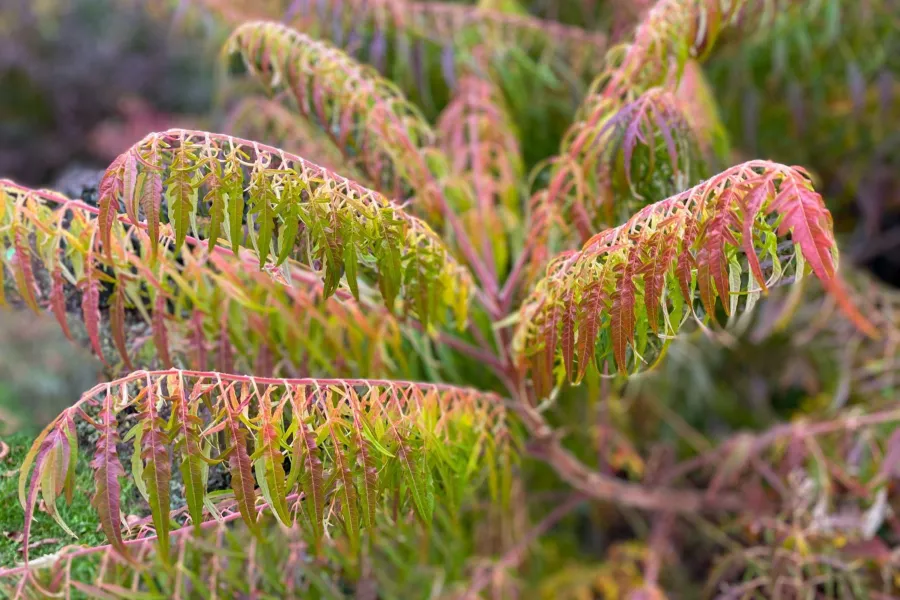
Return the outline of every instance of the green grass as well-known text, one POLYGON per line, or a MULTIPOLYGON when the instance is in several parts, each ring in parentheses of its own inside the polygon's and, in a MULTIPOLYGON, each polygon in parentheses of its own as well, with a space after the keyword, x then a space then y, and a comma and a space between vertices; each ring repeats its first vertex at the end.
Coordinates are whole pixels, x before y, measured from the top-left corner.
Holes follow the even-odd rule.
MULTIPOLYGON (((48 514, 38 511, 33 521, 31 535, 32 545, 41 544, 31 550, 30 557, 35 558, 55 552, 64 546, 72 544, 96 545, 105 543, 105 535, 98 529, 99 521, 89 501, 94 488, 93 473, 89 466, 90 455, 86 455, 81 449, 76 472, 75 494, 71 505, 67 505, 63 498, 58 501, 59 514, 78 536, 77 540, 68 536, 48 514), (39 543, 48 539, 58 540, 54 543, 39 543)), ((33 433, 20 432, 3 438, 4 442, 10 446, 10 452, 0 463, 0 518, 0 568, 14 565, 22 561, 22 543, 14 538, 24 530, 24 512, 18 501, 18 469, 33 441, 33 433)), ((124 497, 133 499, 137 494, 129 493, 134 484, 123 482, 124 497)), ((137 507, 128 505, 137 502, 127 502, 123 507, 123 514, 129 514, 129 509, 137 507)))

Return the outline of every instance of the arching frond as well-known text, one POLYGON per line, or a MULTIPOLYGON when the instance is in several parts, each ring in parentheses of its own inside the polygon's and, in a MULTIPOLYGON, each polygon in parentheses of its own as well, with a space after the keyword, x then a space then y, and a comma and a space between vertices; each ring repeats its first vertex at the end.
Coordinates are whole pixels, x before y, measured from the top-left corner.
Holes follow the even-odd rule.
POLYGON ((438 124, 439 142, 447 157, 452 157, 445 173, 441 174, 440 181, 443 187, 456 198, 454 204, 464 206, 462 217, 471 238, 478 241, 481 254, 494 269, 501 272, 507 265, 511 248, 520 247, 522 214, 521 196, 524 167, 515 127, 498 88, 483 74, 471 72, 462 76, 452 101, 441 114, 438 124))
POLYGON ((425 149, 434 144, 435 133, 416 107, 406 100, 400 90, 371 67, 359 63, 337 48, 276 22, 257 21, 243 24, 234 31, 226 47, 226 52, 239 54, 249 72, 273 92, 286 91, 292 96, 299 111, 325 131, 346 156, 363 170, 379 189, 397 199, 415 195, 429 213, 436 216, 441 213, 427 190, 432 187, 425 149))
POLYGON ((111 251, 111 229, 118 199, 124 203, 126 211, 135 223, 140 209, 150 225, 151 249, 157 249, 161 202, 164 195, 175 236, 174 250, 180 249, 190 229, 199 230, 211 249, 223 238, 236 250, 242 245, 255 247, 262 267, 272 256, 277 266, 291 257, 323 273, 325 298, 332 296, 345 275, 348 289, 359 299, 360 283, 368 277, 375 279, 388 310, 396 310, 399 298, 404 313, 413 314, 426 326, 448 322, 447 309, 452 309, 458 326, 464 326, 472 282, 469 273, 451 257, 449 250, 425 223, 405 213, 378 193, 297 156, 262 144, 216 133, 176 130, 150 134, 114 160, 100 187, 99 235, 108 255, 111 251))
POLYGON ((522 320, 517 335, 520 354, 529 358, 539 389, 548 391, 558 355, 569 381, 579 381, 593 360, 612 360, 621 373, 637 369, 664 346, 691 314, 706 323, 716 323, 718 306, 729 316, 750 309, 766 288, 792 278, 803 278, 807 264, 862 328, 870 327, 847 299, 836 274, 836 251, 830 214, 802 170, 763 161, 753 161, 732 168, 687 191, 642 209, 624 224, 593 236, 579 252, 564 253, 555 259, 522 310, 522 320), (788 239, 795 250, 786 255, 783 246, 788 239))
POLYGON ((256 255, 243 249, 237 257, 221 247, 211 251, 191 237, 179 252, 172 248, 174 233, 168 223, 160 226, 161 245, 155 261, 151 260, 150 241, 146 225, 135 226, 122 217, 110 224, 111 254, 95 251, 92 241, 100 237, 97 209, 53 192, 31 190, 0 179, 0 267, 14 274, 11 287, 26 306, 52 312, 69 338, 76 327, 85 331, 78 337, 109 364, 118 353, 125 367, 180 364, 194 368, 269 374, 307 372, 326 374, 374 375, 389 370, 389 348, 399 345, 399 324, 383 309, 376 306, 372 291, 364 290, 368 305, 360 306, 345 289, 325 300, 319 276, 290 260, 277 268, 270 262, 260 271, 256 255))
MULTIPOLYGON (((92 500, 110 543, 122 554, 128 555, 120 527, 120 477, 125 473, 118 454, 118 421, 134 411, 139 416, 130 434, 135 452, 129 476, 143 485, 157 532, 165 533, 169 522, 168 492, 172 465, 180 467, 191 523, 205 522, 204 509, 213 498, 207 488, 205 464, 228 461, 234 502, 248 528, 257 527, 257 501, 264 500, 281 523, 303 522, 303 535, 312 552, 319 553, 324 538, 341 538, 358 550, 366 532, 376 533, 375 521, 390 513, 396 519, 414 515, 426 524, 430 522, 437 502, 451 514, 486 481, 494 500, 500 501, 501 481, 508 481, 513 441, 500 397, 471 389, 437 384, 351 379, 270 379, 217 373, 173 370, 135 373, 115 381, 98 385, 65 411, 36 439, 20 473, 19 494, 29 524, 39 493, 48 506, 54 506, 77 463, 76 422, 100 433, 92 466, 98 486, 92 500), (86 408, 100 409, 98 419, 86 418, 86 408)), ((160 535, 160 551, 167 552, 166 535, 160 535)))
POLYGON ((563 140, 558 155, 549 161, 549 186, 532 196, 532 217, 529 235, 534 254, 532 262, 543 265, 551 233, 546 227, 556 223, 573 223, 583 242, 600 226, 620 223, 650 198, 670 196, 712 174, 711 167, 724 160, 727 143, 714 106, 705 90, 702 73, 691 62, 705 53, 739 3, 701 2, 694 0, 661 0, 646 13, 631 42, 609 49, 603 70, 594 80, 563 140), (691 76, 688 90, 682 89, 681 80, 686 68, 691 76))
POLYGON ((224 129, 229 134, 248 139, 257 140, 299 156, 307 157, 314 162, 329 170, 344 173, 348 178, 353 179, 368 187, 370 182, 356 169, 345 160, 340 151, 329 138, 305 119, 290 110, 277 100, 258 96, 251 96, 243 99, 230 111, 224 129))

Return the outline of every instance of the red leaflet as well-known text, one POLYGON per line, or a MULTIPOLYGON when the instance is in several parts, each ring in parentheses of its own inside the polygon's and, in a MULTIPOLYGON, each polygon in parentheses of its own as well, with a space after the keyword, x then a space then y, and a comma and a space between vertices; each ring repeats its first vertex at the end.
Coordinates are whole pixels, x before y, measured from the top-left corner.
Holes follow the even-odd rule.
POLYGON ((93 268, 93 257, 90 251, 87 258, 86 280, 84 284, 84 291, 82 301, 82 309, 85 325, 91 345, 96 355, 108 366, 102 350, 100 339, 99 285, 94 277, 93 268))
POLYGON ((228 389, 228 394, 223 393, 223 401, 226 406, 227 430, 230 435, 232 445, 229 457, 229 466, 232 479, 231 483, 239 509, 244 521, 255 535, 259 535, 259 529, 257 525, 255 480, 252 473, 250 456, 247 451, 247 436, 239 420, 240 407, 232 387, 228 389))
POLYGON ((587 367, 593 358, 595 350, 595 341, 599 330, 603 312, 607 306, 607 294, 602 281, 598 281, 591 284, 583 293, 581 302, 579 306, 579 318, 581 325, 578 331, 576 354, 578 358, 579 366, 577 380, 581 380, 586 372, 587 367))
MULTIPOLYGON (((543 370, 543 376, 552 386, 553 378, 553 369, 555 362, 556 348, 558 340, 558 334, 560 315, 560 305, 555 302, 547 314, 546 319, 543 325, 543 336, 545 340, 545 349, 542 353, 543 364, 539 367, 543 370)), ((549 389, 543 391, 549 393, 549 389)))
POLYGON ((122 183, 123 189, 123 200, 127 215, 131 223, 138 223, 137 211, 138 207, 138 199, 136 195, 136 188, 138 173, 137 160, 133 152, 129 150, 125 153, 125 157, 123 163, 122 183))
POLYGON ((752 274, 763 290, 767 289, 766 281, 753 245, 753 228, 759 212, 766 201, 775 196, 775 188, 771 176, 764 176, 757 180, 751 180, 747 182, 748 192, 743 196, 741 209, 744 215, 741 226, 742 247, 747 258, 752 274))
POLYGON ((834 242, 831 232, 832 219, 819 194, 803 186, 796 179, 792 178, 782 182, 780 192, 768 208, 767 213, 775 212, 784 215, 778 233, 784 235, 790 232, 793 242, 799 246, 804 257, 818 278, 827 283, 835 274, 835 266, 831 252, 834 242))
POLYGON ((301 437, 301 443, 303 450, 304 471, 301 478, 303 489, 307 499, 304 506, 309 518, 317 540, 322 536, 325 516, 324 511, 325 500, 324 495, 324 474, 322 461, 318 456, 318 451, 316 441, 316 434, 305 423, 301 423, 298 433, 301 437))
MULTIPOLYGON (((69 341, 74 341, 67 322, 67 313, 65 304, 64 283, 61 266, 58 262, 54 268, 51 277, 51 288, 49 298, 50 307, 64 334, 69 341)), ((61 249, 57 254, 61 254, 61 249)))
POLYGON ((644 298, 646 311, 649 324, 654 333, 659 333, 659 314, 663 291, 665 287, 665 278, 671 267, 677 248, 676 244, 670 243, 665 231, 656 231, 648 238, 647 249, 647 258, 635 273, 643 275, 644 287, 644 298))
POLYGON ((108 539, 120 554, 127 558, 128 554, 121 534, 120 489, 119 478, 126 474, 118 458, 117 447, 119 437, 111 392, 107 391, 99 418, 100 433, 91 465, 95 472, 96 490, 91 503, 97 511, 102 528, 108 539))
POLYGON ((692 253, 692 248, 699 233, 699 226, 696 220, 687 215, 684 217, 684 225, 681 237, 680 248, 681 248, 677 258, 675 272, 683 296, 686 302, 690 303, 693 296, 691 292, 692 286, 692 271, 696 264, 695 258, 692 253))
POLYGON ((730 314, 730 299, 729 270, 725 244, 734 247, 740 246, 731 229, 731 225, 740 225, 735 209, 737 198, 734 187, 730 187, 720 192, 713 212, 713 216, 708 220, 699 240, 700 246, 697 253, 697 277, 701 295, 701 300, 707 313, 711 319, 715 319, 715 296, 709 281, 713 282, 726 314, 730 314))
POLYGON ((119 156, 111 163, 99 185, 99 226, 101 240, 107 256, 112 257, 111 233, 113 224, 117 218, 119 197, 123 192, 124 187, 123 174, 126 157, 131 151, 129 150, 119 156))
POLYGON ((616 288, 612 296, 612 305, 610 313, 610 331, 614 356, 619 372, 623 374, 627 372, 626 352, 628 343, 634 344, 636 288, 633 279, 640 256, 640 246, 635 244, 622 264, 616 266, 615 273, 618 277, 616 288))
POLYGON ((125 333, 125 304, 124 281, 117 284, 114 292, 113 303, 110 309, 110 325, 114 344, 122 359, 125 365, 130 370, 134 370, 128 354, 125 333))

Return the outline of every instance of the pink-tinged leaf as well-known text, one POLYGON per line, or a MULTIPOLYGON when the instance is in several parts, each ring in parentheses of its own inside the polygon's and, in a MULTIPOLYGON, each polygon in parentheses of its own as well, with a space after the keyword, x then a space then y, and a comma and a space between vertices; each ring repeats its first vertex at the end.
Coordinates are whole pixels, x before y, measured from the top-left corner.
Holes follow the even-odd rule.
POLYGON ((109 366, 103 353, 100 338, 100 320, 99 295, 99 285, 93 275, 93 255, 89 252, 87 260, 86 278, 82 302, 82 307, 83 317, 87 333, 92 347, 95 353, 105 365, 109 366))
POLYGON ((239 420, 239 406, 237 400, 234 396, 233 388, 230 388, 228 394, 224 400, 226 406, 227 430, 231 439, 232 449, 229 455, 229 463, 232 489, 242 518, 254 535, 259 535, 259 528, 257 523, 255 482, 252 472, 251 460, 247 450, 247 435, 239 420))
POLYGON ((65 304, 64 281, 62 274, 61 264, 57 263, 51 275, 51 286, 49 298, 49 302, 51 309, 65 336, 68 340, 73 341, 73 338, 67 322, 67 313, 65 304))
POLYGON ((160 216, 162 195, 162 177, 157 171, 153 170, 146 173, 146 177, 143 179, 140 191, 140 207, 146 219, 151 243, 151 250, 153 261, 158 256, 160 216))
POLYGON ((699 227, 695 219, 688 219, 683 231, 681 239, 681 249, 677 258, 675 272, 683 297, 687 303, 691 303, 693 296, 691 289, 692 271, 696 263, 696 261, 692 253, 692 248, 699 234, 699 227))
POLYGON ((574 295, 571 291, 563 298, 561 344, 563 361, 566 371, 566 376, 569 381, 573 381, 575 349, 575 329, 578 310, 578 306, 574 299, 574 295))
POLYGON ((543 336, 545 340, 544 350, 541 354, 543 364, 539 366, 542 372, 541 377, 548 383, 548 389, 538 391, 542 396, 549 392, 553 384, 553 369, 555 362, 555 350, 559 339, 558 334, 560 316, 561 310, 557 303, 546 313, 546 319, 543 325, 543 336))
POLYGON ((704 308, 711 319, 715 319, 715 298, 710 281, 714 284, 726 314, 730 314, 730 290, 726 244, 735 248, 739 245, 730 227, 739 224, 737 216, 734 211, 735 189, 731 187, 721 192, 713 215, 709 220, 702 235, 697 255, 698 283, 704 308))
POLYGON ((133 152, 129 150, 125 154, 122 170, 123 202, 125 206, 126 213, 131 223, 138 223, 139 221, 137 214, 138 204, 138 198, 136 195, 136 189, 138 174, 137 160, 133 152))
POLYGON ((338 406, 329 407, 329 429, 333 444, 333 449, 336 473, 341 483, 340 496, 345 530, 351 541, 351 547, 355 550, 358 546, 359 534, 361 529, 357 493, 355 484, 350 465, 353 456, 348 457, 342 439, 337 433, 335 423, 341 421, 338 406))
POLYGON ((32 266, 30 247, 23 237, 21 228, 16 227, 13 238, 13 247, 14 253, 11 264, 19 293, 26 305, 36 313, 40 312, 35 293, 37 288, 32 266))
POLYGON ((633 185, 631 176, 632 166, 632 155, 637 143, 637 138, 640 132, 641 119, 640 115, 633 116, 627 124, 622 143, 624 163, 624 167, 627 181, 630 187, 633 185))
POLYGON ((620 373, 627 374, 626 352, 628 343, 634 344, 636 289, 633 278, 639 262, 638 245, 626 257, 626 261, 617 267, 619 277, 616 288, 612 296, 612 305, 610 313, 610 332, 614 357, 620 373))
POLYGON ((124 166, 127 155, 130 154, 130 150, 117 157, 110 165, 106 171, 99 185, 98 196, 100 237, 105 251, 108 257, 112 257, 111 231, 118 214, 118 208, 119 196, 123 194, 124 187, 123 174, 124 166))
POLYGON ((169 346, 167 328, 165 322, 167 312, 166 305, 166 298, 162 290, 157 290, 151 324, 153 337, 156 348, 161 361, 166 367, 172 367, 172 361, 169 354, 169 346))
POLYGON ((120 527, 121 521, 120 502, 121 490, 119 480, 125 473, 118 457, 117 446, 119 438, 111 393, 108 390, 99 417, 100 433, 91 465, 95 472, 95 493, 92 499, 92 504, 97 511, 103 531, 111 544, 124 558, 129 556, 122 537, 120 527))
POLYGON ((757 282, 763 290, 767 289, 766 280, 753 244, 753 228, 758 214, 767 200, 775 197, 775 188, 771 177, 762 177, 758 180, 752 180, 747 183, 749 190, 744 197, 742 203, 743 220, 741 226, 742 247, 747 258, 751 272, 757 282))
POLYGON ((658 106, 653 103, 649 103, 649 108, 657 128, 663 137, 665 142, 673 171, 677 173, 679 171, 678 166, 678 153, 672 130, 672 123, 666 119, 664 112, 664 108, 658 106))
POLYGON ((110 324, 111 332, 114 344, 122 359, 124 364, 129 371, 134 370, 128 354, 125 332, 125 302, 124 283, 120 283, 116 285, 113 295, 113 302, 110 308, 110 324))
POLYGON ((143 479, 147 492, 153 522, 156 530, 160 555, 165 562, 168 556, 170 521, 170 490, 171 471, 168 447, 168 437, 165 431, 165 422, 159 414, 156 407, 157 398, 154 392, 154 383, 148 378, 146 399, 142 417, 145 424, 145 429, 142 438, 141 458, 144 462, 143 479))
POLYGON ((675 243, 670 243, 667 234, 662 231, 656 231, 648 239, 648 256, 646 260, 640 267, 637 272, 643 276, 645 309, 650 326, 654 333, 659 333, 659 314, 665 282, 666 275, 671 267, 677 247, 675 243))
POLYGON ((581 302, 579 306, 581 327, 579 328, 576 352, 578 359, 578 382, 582 379, 594 356, 596 339, 599 330, 603 312, 606 308, 607 294, 603 287, 602 282, 594 282, 583 293, 581 302))
POLYGON ((799 184, 793 179, 783 181, 780 191, 768 208, 768 213, 775 212, 783 216, 778 233, 784 234, 790 233, 794 242, 798 246, 817 277, 825 283, 835 276, 835 266, 831 253, 834 241, 830 231, 832 219, 819 194, 799 184))

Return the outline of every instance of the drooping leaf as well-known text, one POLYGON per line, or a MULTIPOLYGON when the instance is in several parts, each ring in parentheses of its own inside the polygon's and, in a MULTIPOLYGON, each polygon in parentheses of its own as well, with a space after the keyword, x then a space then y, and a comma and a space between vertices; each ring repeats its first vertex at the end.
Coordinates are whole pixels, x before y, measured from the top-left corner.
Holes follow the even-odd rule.
POLYGON ((157 411, 157 399, 152 381, 146 388, 146 398, 141 419, 145 426, 142 437, 141 460, 143 460, 143 480, 147 493, 148 502, 159 542, 159 551, 163 557, 167 557, 169 544, 170 496, 169 486, 171 478, 170 462, 168 448, 168 437, 165 431, 165 422, 157 411))
POLYGON ((99 417, 99 435, 94 456, 91 465, 95 472, 95 482, 96 488, 91 502, 98 514, 102 528, 107 538, 120 554, 128 556, 121 531, 121 486, 118 478, 125 476, 125 472, 118 457, 117 445, 119 441, 119 435, 116 426, 114 403, 114 396, 111 390, 107 387, 104 394, 104 398, 99 417))
MULTIPOLYGON (((427 525, 442 499, 435 491, 435 479, 460 468, 453 455, 440 446, 454 445, 472 462, 466 469, 473 482, 486 478, 494 456, 476 451, 489 439, 496 453, 507 453, 511 439, 501 401, 492 394, 447 385, 358 380, 268 379, 239 375, 171 370, 154 372, 141 371, 89 391, 39 437, 21 481, 23 503, 35 502, 31 491, 50 478, 54 494, 74 467, 69 459, 64 465, 46 460, 48 450, 59 447, 56 457, 63 457, 75 422, 82 422, 84 408, 102 402, 100 418, 83 424, 100 432, 94 463, 98 488, 94 500, 106 533, 117 547, 124 543, 119 527, 122 490, 118 479, 125 474, 116 452, 118 419, 136 418, 140 428, 141 459, 131 464, 140 467, 158 533, 167 530, 165 485, 170 461, 180 463, 188 509, 193 521, 201 524, 205 505, 235 511, 254 528, 258 523, 252 470, 254 461, 259 484, 267 505, 289 525, 300 525, 310 537, 324 542, 343 535, 327 515, 342 514, 348 528, 355 523, 351 539, 359 539, 361 526, 374 534, 381 517, 395 510, 416 514, 427 525), (235 496, 223 504, 206 487, 203 465, 219 456, 228 457, 235 496), (301 478, 302 503, 310 518, 295 523, 288 504, 298 497, 292 482, 281 465, 291 434, 299 445, 299 463, 292 461, 291 471, 301 478), (382 496, 378 491, 399 478, 403 487, 382 496), (253 438, 256 450, 251 458, 242 444, 253 438), (169 411, 169 423, 164 426, 159 416, 169 411)), ((476 492, 476 485, 465 488, 466 497, 476 492)))
POLYGON ((745 290, 733 289, 729 263, 752 249, 750 274, 762 291, 790 277, 807 263, 839 303, 843 310, 864 332, 873 333, 872 328, 847 298, 836 272, 837 256, 830 215, 819 195, 813 191, 804 171, 764 161, 752 161, 732 168, 680 194, 648 206, 619 227, 605 231, 591 238, 577 254, 565 253, 549 265, 546 278, 540 282, 522 310, 523 319, 516 336, 520 357, 545 352, 548 342, 563 354, 570 380, 577 381, 595 356, 613 355, 616 367, 623 372, 628 369, 626 351, 631 346, 639 369, 635 335, 638 330, 637 306, 645 306, 650 329, 655 333, 648 341, 650 353, 657 352, 678 330, 687 315, 671 311, 687 310, 687 314, 699 314, 703 321, 714 322, 717 297, 726 313, 740 304, 745 290), (555 317, 557 305, 570 312, 577 301, 580 308, 575 324, 575 352, 557 348, 556 336, 547 332, 546 323, 555 317), (779 264, 763 270, 757 254, 770 254, 765 238, 790 239, 797 251, 787 256, 769 256, 779 264), (666 298, 680 294, 687 303, 683 310, 666 298), (594 344, 601 320, 610 332, 594 344), (579 378, 571 378, 570 360, 579 361, 579 378))
MULTIPOLYGON (((425 296, 434 307, 438 323, 450 321, 450 314, 465 314, 472 284, 469 272, 454 260, 449 250, 425 223, 409 215, 377 193, 294 155, 259 143, 214 133, 173 130, 149 135, 124 153, 137 155, 139 173, 152 172, 164 177, 163 191, 169 200, 177 250, 186 239, 191 216, 195 211, 202 214, 224 198, 229 224, 226 235, 234 250, 245 244, 257 248, 260 264, 268 262, 272 246, 279 248, 284 233, 297 238, 292 257, 311 266, 324 259, 326 291, 330 292, 344 272, 344 253, 332 250, 351 241, 356 247, 352 255, 358 260, 358 274, 375 280, 383 291, 392 291, 396 281, 398 293, 409 299, 425 296), (223 171, 225 195, 207 193, 211 181, 199 172, 213 161, 218 161, 223 171), (414 258, 435 267, 422 274, 397 268, 400 261, 414 258), (257 227, 245 227, 244 193, 257 227), (250 182, 243 182, 240 164, 252 165, 250 182), (287 220, 295 220, 294 226, 284 227, 287 220)), ((417 319, 432 322, 431 315, 419 315, 415 303, 409 303, 417 319)), ((386 295, 385 304, 393 310, 392 296, 386 295)), ((104 239, 111 238, 109 229, 99 232, 104 239)), ((107 188, 116 189, 121 186, 107 181, 107 188)), ((111 229, 111 220, 101 225, 111 229)))
MULTIPOLYGON (((76 320, 86 323, 87 339, 76 337, 77 341, 93 348, 114 346, 126 368, 146 359, 143 351, 149 344, 164 365, 177 361, 195 368, 208 368, 206 348, 213 347, 220 359, 224 350, 232 357, 218 367, 223 371, 251 369, 263 344, 269 349, 274 370, 305 363, 312 374, 384 375, 391 363, 388 357, 397 343, 399 323, 377 304, 377 293, 361 287, 359 303, 344 289, 322 302, 322 286, 315 274, 290 259, 278 269, 288 280, 277 279, 267 271, 257 271, 258 257, 246 249, 236 256, 222 247, 209 252, 205 244, 189 236, 181 250, 175 253, 170 243, 161 245, 155 258, 151 256, 151 244, 146 225, 135 226, 116 219, 110 237, 114 250, 111 257, 95 251, 86 241, 98 237, 97 210, 53 192, 30 190, 3 179, 0 183, 4 220, 0 225, 0 260, 15 273, 15 233, 34 240, 34 263, 51 277, 35 279, 38 293, 49 298, 47 306, 62 326, 76 320), (343 367, 332 360, 335 351, 347 357, 343 367), (259 324, 251 333, 247 327, 248 320, 259 324)), ((172 226, 163 223, 159 228, 163 239, 172 240, 172 226)))

